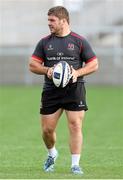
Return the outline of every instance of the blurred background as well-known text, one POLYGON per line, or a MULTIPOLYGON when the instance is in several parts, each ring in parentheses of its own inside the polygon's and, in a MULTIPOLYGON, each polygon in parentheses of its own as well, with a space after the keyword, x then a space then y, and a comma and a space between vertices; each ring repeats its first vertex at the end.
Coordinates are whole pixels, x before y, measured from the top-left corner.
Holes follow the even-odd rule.
POLYGON ((69 9, 70 14, 71 24, 71 30, 84 36, 87 38, 95 51, 100 63, 100 68, 98 72, 91 76, 87 76, 87 81, 91 84, 116 85, 123 85, 123 65, 122 61, 123 57, 123 0, 0 0, 0 85, 17 84, 27 85, 40 84, 42 81, 42 76, 37 76, 29 72, 28 67, 28 62, 31 55, 38 41, 43 37, 50 33, 47 24, 47 12, 50 7, 57 5, 62 5, 69 9))
POLYGON ((123 141, 121 137, 123 137, 123 67, 123 0, 0 0, 0 179, 62 179, 76 179, 70 173, 69 167, 70 163, 68 141, 68 129, 65 114, 62 116, 57 129, 58 139, 57 143, 60 156, 59 155, 57 170, 51 175, 44 173, 41 169, 41 165, 45 159, 46 153, 42 139, 41 139, 39 110, 41 89, 38 85, 42 85, 43 80, 43 76, 38 76, 28 71, 28 65, 29 59, 32 54, 37 43, 40 39, 50 33, 47 24, 47 12, 52 6, 61 5, 65 6, 70 11, 71 26, 71 30, 81 35, 86 37, 92 46, 99 60, 99 68, 98 72, 86 77, 87 85, 87 101, 89 106, 89 110, 86 116, 83 132, 85 139, 82 159, 81 164, 85 171, 84 179, 123 179, 123 141))

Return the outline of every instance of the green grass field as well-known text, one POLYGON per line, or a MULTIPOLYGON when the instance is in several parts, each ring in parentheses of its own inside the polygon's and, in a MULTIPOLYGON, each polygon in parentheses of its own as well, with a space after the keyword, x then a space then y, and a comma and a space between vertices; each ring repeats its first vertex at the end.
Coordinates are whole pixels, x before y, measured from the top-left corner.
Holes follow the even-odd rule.
POLYGON ((87 179, 85 178, 92 179, 118 179, 123 178, 123 107, 123 87, 87 87, 87 95, 89 110, 86 115, 83 128, 84 136, 84 144, 81 161, 80 163, 84 171, 84 176, 73 176, 70 171, 71 158, 68 145, 68 132, 66 120, 64 114, 63 115, 60 120, 57 129, 57 146, 59 153, 59 157, 56 163, 56 169, 54 173, 43 173, 42 166, 47 153, 42 140, 41 141, 40 124, 39 106, 40 102, 40 87, 8 87, 0 87, 0 178, 3 179, 25 179, 61 179, 59 178, 68 179, 87 179))

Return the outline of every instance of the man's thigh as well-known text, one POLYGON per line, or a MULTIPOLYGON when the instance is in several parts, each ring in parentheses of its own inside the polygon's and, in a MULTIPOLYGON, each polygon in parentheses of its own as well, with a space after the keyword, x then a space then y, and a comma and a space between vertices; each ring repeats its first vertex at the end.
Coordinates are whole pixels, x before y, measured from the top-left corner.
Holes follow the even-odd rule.
POLYGON ((62 109, 58 109, 55 113, 44 115, 42 113, 41 118, 41 124, 43 129, 46 129, 44 128, 48 129, 47 128, 51 129, 49 128, 54 129, 55 129, 59 118, 61 115, 63 110, 62 109))
POLYGON ((82 125, 82 121, 83 121, 85 115, 85 111, 84 110, 78 111, 69 111, 67 110, 65 111, 67 116, 68 122, 69 123, 73 123, 77 124, 81 126, 82 125))

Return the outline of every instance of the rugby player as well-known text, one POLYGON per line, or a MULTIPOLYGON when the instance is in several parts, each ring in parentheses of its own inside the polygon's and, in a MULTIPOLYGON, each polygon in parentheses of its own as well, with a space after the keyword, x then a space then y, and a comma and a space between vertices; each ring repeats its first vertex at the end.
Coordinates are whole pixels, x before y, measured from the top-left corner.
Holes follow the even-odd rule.
POLYGON ((71 156, 71 172, 75 174, 83 174, 83 171, 79 164, 80 160, 83 139, 82 130, 82 126, 85 113, 88 109, 86 102, 86 92, 84 82, 84 76, 88 75, 97 71, 98 67, 98 61, 96 56, 86 38, 72 31, 70 28, 69 12, 65 7, 61 6, 56 6, 49 9, 48 14, 48 25, 51 33, 47 36, 39 40, 30 60, 29 65, 30 72, 37 74, 46 76, 45 77, 41 99, 41 103, 40 112, 41 116, 42 136, 45 144, 48 151, 48 156, 46 160, 44 165, 44 169, 46 172, 53 171, 56 158, 58 157, 58 151, 55 145, 56 141, 56 132, 55 132, 58 121, 63 111, 65 111, 67 119, 70 136, 69 144, 70 148, 71 156), (66 87, 62 88, 57 88, 53 83, 52 77, 53 69, 54 65, 60 61, 63 60, 70 64, 72 71, 72 81, 66 87))

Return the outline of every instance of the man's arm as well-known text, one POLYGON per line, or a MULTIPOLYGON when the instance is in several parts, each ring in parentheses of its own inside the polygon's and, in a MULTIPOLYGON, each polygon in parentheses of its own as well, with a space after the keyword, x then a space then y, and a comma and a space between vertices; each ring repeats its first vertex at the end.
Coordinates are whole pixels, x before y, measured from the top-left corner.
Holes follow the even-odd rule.
POLYGON ((43 63, 42 63, 36 59, 32 58, 31 58, 29 62, 29 70, 34 73, 36 74, 43 75, 47 75, 47 77, 51 79, 52 75, 53 68, 52 67, 50 68, 43 65, 43 63))
POLYGON ((77 77, 84 76, 92 73, 98 70, 98 60, 96 57, 93 61, 89 62, 86 64, 85 65, 85 66, 77 70, 76 70, 72 68, 73 82, 76 82, 77 81, 77 77))
POLYGON ((97 71, 98 67, 98 61, 96 57, 94 60, 86 64, 85 65, 85 66, 77 70, 78 77, 87 75, 92 73, 96 71, 97 71))
POLYGON ((43 65, 44 64, 39 61, 33 58, 31 58, 29 62, 29 70, 34 73, 36 74, 43 75, 47 74, 48 68, 49 67, 46 67, 43 65))

